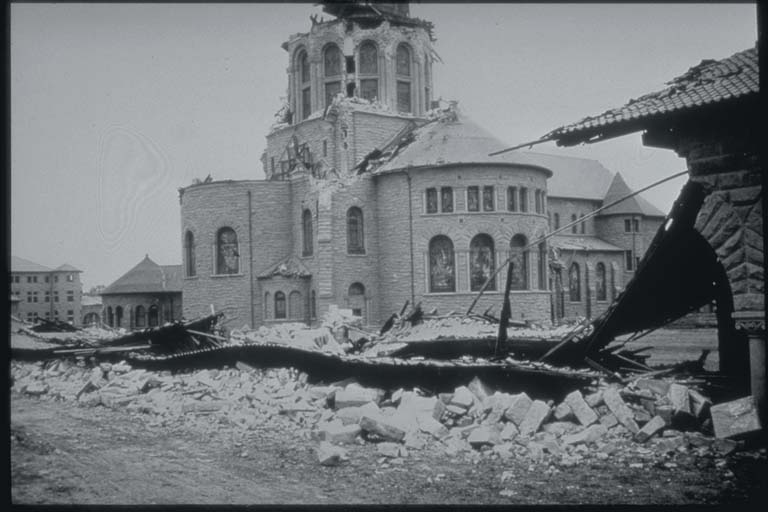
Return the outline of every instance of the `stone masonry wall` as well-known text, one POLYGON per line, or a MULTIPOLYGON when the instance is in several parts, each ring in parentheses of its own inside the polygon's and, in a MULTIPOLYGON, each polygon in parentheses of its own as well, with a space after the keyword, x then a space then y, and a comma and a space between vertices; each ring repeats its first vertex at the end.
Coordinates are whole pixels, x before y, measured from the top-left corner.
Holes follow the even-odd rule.
MULTIPOLYGON (((633 250, 636 257, 642 258, 650 245, 656 233, 663 222, 663 217, 650 217, 638 215, 633 216, 640 220, 640 231, 636 233, 625 233, 625 219, 632 219, 631 215, 608 215, 596 217, 597 235, 604 240, 625 250, 633 250)), ((635 271, 627 269, 626 262, 623 257, 620 267, 623 273, 623 281, 628 282, 634 275, 635 271)))

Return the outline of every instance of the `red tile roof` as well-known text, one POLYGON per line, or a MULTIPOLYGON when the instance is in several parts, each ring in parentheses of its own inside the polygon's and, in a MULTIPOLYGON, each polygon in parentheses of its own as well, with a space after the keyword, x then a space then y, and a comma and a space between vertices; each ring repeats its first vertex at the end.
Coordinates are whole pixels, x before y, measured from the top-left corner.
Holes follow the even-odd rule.
POLYGON ((557 140, 559 145, 569 145, 603 139, 628 133, 642 129, 641 122, 675 113, 693 110, 705 106, 759 94, 759 72, 757 47, 742 51, 722 60, 704 60, 667 84, 667 88, 657 92, 651 93, 630 101, 622 107, 611 109, 599 115, 585 118, 575 123, 558 128, 544 136, 541 140, 557 140))

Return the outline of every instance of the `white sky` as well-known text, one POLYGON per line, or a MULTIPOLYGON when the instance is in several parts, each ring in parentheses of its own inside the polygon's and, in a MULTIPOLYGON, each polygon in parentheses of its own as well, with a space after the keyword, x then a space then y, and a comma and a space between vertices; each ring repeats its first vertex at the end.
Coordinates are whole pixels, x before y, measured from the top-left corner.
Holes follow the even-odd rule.
MULTIPOLYGON (((292 33, 309 31, 309 16, 321 10, 312 4, 15 4, 11 5, 11 253, 52 267, 67 262, 83 270, 84 288, 111 283, 147 254, 162 265, 181 262, 180 214, 177 189, 209 174, 215 179, 251 179, 263 177, 260 160, 266 133, 287 89, 287 54, 280 46, 292 33)), ((756 8, 754 4, 529 4, 413 4, 410 13, 435 23, 436 49, 443 61, 434 68, 435 97, 458 100, 463 112, 511 146, 537 138, 552 129, 620 105, 637 96, 663 88, 665 83, 706 58, 721 59, 756 44, 756 8)), ((670 151, 643 147, 639 133, 610 141, 566 150, 546 143, 532 150, 598 159, 612 171, 619 171, 634 189, 684 169, 685 162, 670 151)), ((682 177, 643 195, 667 212, 684 181, 682 177)))

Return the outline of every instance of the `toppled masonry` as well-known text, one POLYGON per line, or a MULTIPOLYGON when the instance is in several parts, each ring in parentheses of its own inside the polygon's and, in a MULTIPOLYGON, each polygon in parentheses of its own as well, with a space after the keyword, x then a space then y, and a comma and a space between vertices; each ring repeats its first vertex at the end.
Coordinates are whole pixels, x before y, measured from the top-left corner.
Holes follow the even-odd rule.
POLYGON ((146 415, 148 424, 160 427, 196 421, 204 429, 217 429, 223 422, 244 430, 271 427, 288 435, 318 440, 318 463, 329 466, 345 462, 349 445, 376 443, 383 464, 408 456, 411 451, 440 450, 448 454, 472 457, 523 458, 558 471, 591 458, 624 460, 624 456, 641 465, 672 464, 678 454, 723 457, 743 446, 738 426, 746 426, 745 417, 754 417, 754 407, 746 400, 715 406, 693 386, 670 379, 637 378, 623 387, 602 381, 583 392, 574 390, 559 402, 545 401, 524 393, 510 394, 491 389, 476 377, 451 392, 431 395, 418 388, 388 390, 365 387, 352 380, 311 386, 306 375, 293 369, 260 370, 239 362, 234 368, 175 373, 140 370, 125 362, 91 365, 62 360, 46 363, 11 363, 12 391, 49 400, 73 401, 84 407, 102 406, 146 415), (736 421, 723 428, 725 417, 736 406, 736 421))

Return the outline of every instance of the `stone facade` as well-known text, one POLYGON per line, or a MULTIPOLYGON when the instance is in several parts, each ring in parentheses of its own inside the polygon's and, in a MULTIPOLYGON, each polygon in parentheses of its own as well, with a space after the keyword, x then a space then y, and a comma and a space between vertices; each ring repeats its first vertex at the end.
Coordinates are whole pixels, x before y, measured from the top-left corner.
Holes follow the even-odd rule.
MULTIPOLYGON (((310 32, 293 36, 283 46, 288 54, 288 100, 267 137, 262 163, 267 180, 207 182, 180 189, 182 248, 185 254, 184 315, 191 318, 209 313, 211 306, 226 313, 230 327, 287 321, 315 322, 333 305, 352 309, 369 325, 378 325, 409 301, 428 311, 465 311, 488 276, 511 256, 513 263, 512 318, 544 322, 552 319, 553 305, 548 242, 538 243, 552 228, 549 213, 556 211, 566 225, 571 213, 588 214, 601 205, 605 189, 581 199, 547 198, 547 179, 553 175, 545 157, 534 154, 489 157, 504 145, 460 114, 454 105, 431 108, 432 54, 430 29, 419 21, 387 16, 375 20, 347 15, 327 22, 314 22, 310 32), (224 273, 216 271, 221 229, 236 235, 237 270, 224 273), (341 58, 339 73, 326 73, 341 58)), ((604 242, 600 253, 586 249, 577 253, 586 275, 601 261, 611 269, 621 269, 623 249, 604 242)), ((492 307, 499 313, 505 271, 497 274, 475 309, 480 312, 492 307)), ((590 218, 575 236, 599 237, 611 220, 590 218)), ((575 301, 558 317, 584 315, 589 307, 575 301)), ((623 287, 628 275, 614 270, 610 297, 623 287)), ((603 311, 606 301, 593 301, 592 312, 603 311)), ((591 290, 586 279, 582 289, 591 290)))

